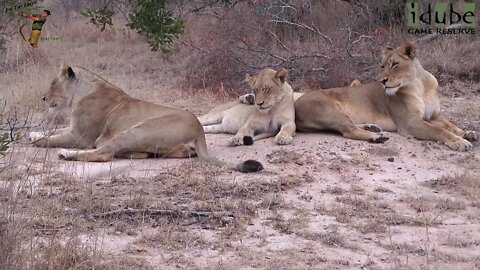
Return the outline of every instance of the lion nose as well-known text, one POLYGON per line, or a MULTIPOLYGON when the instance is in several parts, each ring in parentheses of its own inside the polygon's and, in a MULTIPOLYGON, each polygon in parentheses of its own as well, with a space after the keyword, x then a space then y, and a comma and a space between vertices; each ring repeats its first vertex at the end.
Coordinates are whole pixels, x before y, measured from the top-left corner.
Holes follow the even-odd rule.
POLYGON ((264 101, 260 102, 262 103, 256 103, 258 104, 256 105, 261 107, 264 103, 264 101))
POLYGON ((383 85, 385 85, 387 83, 388 79, 389 78, 384 78, 380 80, 383 85))

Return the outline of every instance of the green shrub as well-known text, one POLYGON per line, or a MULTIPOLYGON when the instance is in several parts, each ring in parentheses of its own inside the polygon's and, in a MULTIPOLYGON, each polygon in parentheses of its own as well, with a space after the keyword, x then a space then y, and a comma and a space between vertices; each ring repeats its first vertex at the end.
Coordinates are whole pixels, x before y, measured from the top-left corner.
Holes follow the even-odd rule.
POLYGON ((141 0, 131 16, 130 17, 131 22, 127 24, 130 28, 137 31, 140 35, 145 36, 151 48, 151 49, 155 51, 159 49, 165 52, 170 50, 174 40, 184 31, 184 22, 182 19, 175 17, 171 11, 166 8, 165 4, 165 0, 141 0))
POLYGON ((81 15, 86 17, 89 18, 90 23, 91 23, 98 27, 103 31, 104 31, 107 25, 113 26, 112 20, 113 14, 114 16, 114 11, 107 6, 100 6, 102 7, 97 7, 89 8, 86 10, 80 12, 81 15))
POLYGON ((5 155, 7 150, 8 150, 9 145, 11 142, 10 138, 8 133, 3 133, 5 134, 0 135, 0 155, 5 155))

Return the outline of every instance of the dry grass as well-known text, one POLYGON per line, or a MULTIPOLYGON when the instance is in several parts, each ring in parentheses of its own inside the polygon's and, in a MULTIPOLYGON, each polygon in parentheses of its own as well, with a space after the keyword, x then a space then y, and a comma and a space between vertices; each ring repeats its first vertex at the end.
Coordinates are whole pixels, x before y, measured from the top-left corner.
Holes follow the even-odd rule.
POLYGON ((473 246, 478 246, 480 243, 480 241, 476 240, 472 240, 471 238, 468 238, 465 236, 453 234, 449 234, 447 240, 445 244, 448 246, 458 248, 465 248, 473 246))
POLYGON ((109 269, 102 265, 101 251, 97 250, 95 244, 88 241, 83 241, 76 235, 53 234, 50 236, 37 237, 36 233, 39 228, 23 225, 19 226, 14 222, 8 222, 2 221, 0 225, 0 255, 0 264, 2 269, 94 269, 109 269))
POLYGON ((288 218, 283 218, 281 214, 276 213, 269 219, 273 221, 273 227, 281 233, 286 234, 290 234, 302 231, 307 228, 309 223, 309 214, 303 211, 301 212, 294 213, 292 217, 288 218))
MULTIPOLYGON (((79 180, 67 174, 46 171, 36 174, 42 176, 43 180, 36 182, 35 188, 28 192, 11 192, 10 187, 15 187, 19 181, 25 184, 35 176, 28 173, 26 168, 21 167, 4 170, 0 176, 8 184, 2 191, 2 205, 16 205, 17 211, 21 209, 21 214, 15 218, 24 225, 23 229, 30 233, 12 233, 25 238, 16 241, 6 240, 2 243, 18 246, 30 237, 59 241, 66 238, 67 232, 73 231, 79 234, 91 234, 91 229, 105 227, 108 235, 142 236, 134 243, 153 249, 158 249, 171 252, 172 256, 169 260, 182 262, 191 265, 188 260, 182 259, 182 252, 200 249, 209 243, 200 235, 191 231, 192 227, 208 230, 221 230, 219 236, 226 244, 245 233, 245 228, 256 215, 258 209, 286 209, 282 196, 276 195, 298 187, 312 179, 307 176, 274 176, 263 180, 261 174, 248 180, 232 182, 224 179, 230 173, 222 169, 195 161, 184 161, 177 166, 154 177, 143 178, 115 177, 108 179, 97 179, 79 180), (197 218, 178 216, 121 215, 94 219, 94 215, 125 207, 165 209, 171 210, 226 211, 235 213, 234 219, 221 216, 207 218, 197 218), (144 226, 155 227, 155 233, 141 234, 138 230, 144 226), (11 194, 18 194, 14 198, 11 194), (22 176, 28 179, 21 180, 22 176)), ((95 246, 77 238, 70 241, 52 244, 51 249, 45 249, 45 258, 50 258, 50 261, 40 258, 33 263, 40 265, 40 269, 68 269, 72 267, 99 268, 105 263, 99 253, 85 253, 95 246)), ((143 261, 131 260, 125 261, 107 257, 108 262, 132 266, 143 265, 143 261)), ((17 223, 5 222, 5 227, 10 229, 17 223)), ((11 232, 7 231, 1 238, 7 239, 11 232)), ((295 219, 291 219, 289 224, 294 227, 295 219)), ((2 249, 8 250, 11 246, 6 246, 2 249)))
POLYGON ((461 211, 466 209, 466 205, 463 201, 456 199, 432 197, 423 196, 419 197, 406 197, 399 200, 406 203, 414 210, 419 213, 429 212, 434 213, 451 212, 460 213, 461 211))
POLYGON ((216 267, 208 268, 206 269, 237 269, 242 266, 253 268, 274 270, 275 269, 314 269, 320 266, 325 267, 325 269, 335 269, 342 265, 347 265, 349 263, 341 260, 329 261, 321 256, 316 254, 314 250, 306 248, 300 251, 296 249, 284 249, 278 250, 275 254, 271 254, 264 252, 257 252, 253 251, 247 247, 242 246, 237 249, 237 251, 240 256, 240 261, 237 263, 224 263, 216 267))
POLYGON ((425 182, 424 185, 432 188, 436 190, 444 190, 461 194, 465 198, 469 201, 471 205, 475 207, 479 207, 480 195, 480 183, 478 180, 478 176, 474 174, 465 174, 463 175, 459 175, 448 177, 443 177, 438 179, 425 182))
POLYGON ((275 164, 280 163, 287 163, 298 162, 301 158, 300 154, 299 154, 294 151, 290 151, 282 149, 280 150, 275 150, 271 153, 267 154, 268 161, 275 164))
POLYGON ((382 234, 386 232, 387 228, 387 226, 389 225, 380 223, 375 220, 373 221, 366 221, 368 222, 358 224, 356 227, 362 234, 373 233, 378 234, 382 234))
POLYGON ((375 192, 384 193, 393 193, 393 191, 387 188, 383 187, 378 187, 374 189, 375 192))
POLYGON ((178 224, 172 224, 164 223, 158 225, 156 232, 150 235, 144 235, 134 244, 143 244, 149 246, 149 247, 160 248, 167 251, 180 251, 195 248, 201 248, 205 247, 208 243, 202 236, 198 234, 193 232, 188 228, 182 226, 178 224))
POLYGON ((473 55, 480 44, 479 40, 474 37, 476 36, 464 36, 460 35, 454 39, 448 38, 442 38, 437 42, 428 44, 429 50, 421 50, 423 51, 420 55, 423 65, 439 79, 441 83, 452 83, 454 79, 459 79, 462 81, 478 81, 480 78, 480 60, 477 58, 469 58, 471 57, 462 58, 457 56, 462 55, 473 55))
POLYGON ((346 190, 339 186, 335 186, 333 187, 326 187, 328 188, 323 191, 324 192, 330 194, 337 195, 341 195, 347 192, 346 191, 346 190))
POLYGON ((386 227, 405 224, 405 225, 424 226, 433 226, 441 223, 437 215, 416 215, 414 216, 397 213, 391 206, 381 201, 369 199, 354 195, 348 195, 344 196, 337 196, 336 201, 340 203, 334 203, 329 206, 321 205, 316 207, 316 211, 320 214, 334 216, 337 222, 348 224, 354 221, 359 221, 366 220, 366 223, 360 223, 360 225, 356 226, 360 231, 368 232, 369 231, 384 232, 386 227))

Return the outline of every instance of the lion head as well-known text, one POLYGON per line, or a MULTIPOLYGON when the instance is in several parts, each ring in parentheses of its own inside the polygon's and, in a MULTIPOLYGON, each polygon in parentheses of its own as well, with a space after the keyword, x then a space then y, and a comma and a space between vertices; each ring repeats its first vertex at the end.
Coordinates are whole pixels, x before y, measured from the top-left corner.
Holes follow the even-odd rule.
POLYGON ((47 93, 42 99, 47 102, 50 110, 60 110, 66 107, 73 94, 73 89, 72 85, 74 84, 76 77, 74 72, 72 68, 68 66, 62 65, 59 73, 52 81, 49 89, 47 93))
POLYGON ((256 75, 251 75, 247 74, 245 80, 249 85, 252 89, 255 95, 255 104, 260 111, 266 113, 272 108, 276 106, 283 98, 287 92, 286 88, 287 89, 292 89, 286 81, 286 78, 288 74, 287 70, 283 68, 277 71, 267 68, 262 70, 256 75))
POLYGON ((410 83, 416 77, 416 67, 415 63, 416 61, 415 54, 416 50, 414 45, 409 42, 404 42, 401 46, 395 49, 387 48, 383 49, 383 57, 381 67, 382 70, 380 74, 379 78, 384 87, 387 94, 392 95, 396 93, 401 87, 410 83))

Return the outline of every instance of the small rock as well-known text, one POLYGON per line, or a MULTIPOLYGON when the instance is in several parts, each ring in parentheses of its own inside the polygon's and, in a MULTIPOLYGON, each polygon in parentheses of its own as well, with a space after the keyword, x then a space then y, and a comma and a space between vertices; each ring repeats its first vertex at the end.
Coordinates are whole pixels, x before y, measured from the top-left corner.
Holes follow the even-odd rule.
POLYGON ((395 158, 394 160, 394 157, 389 157, 387 160, 390 162, 394 162, 395 158))

